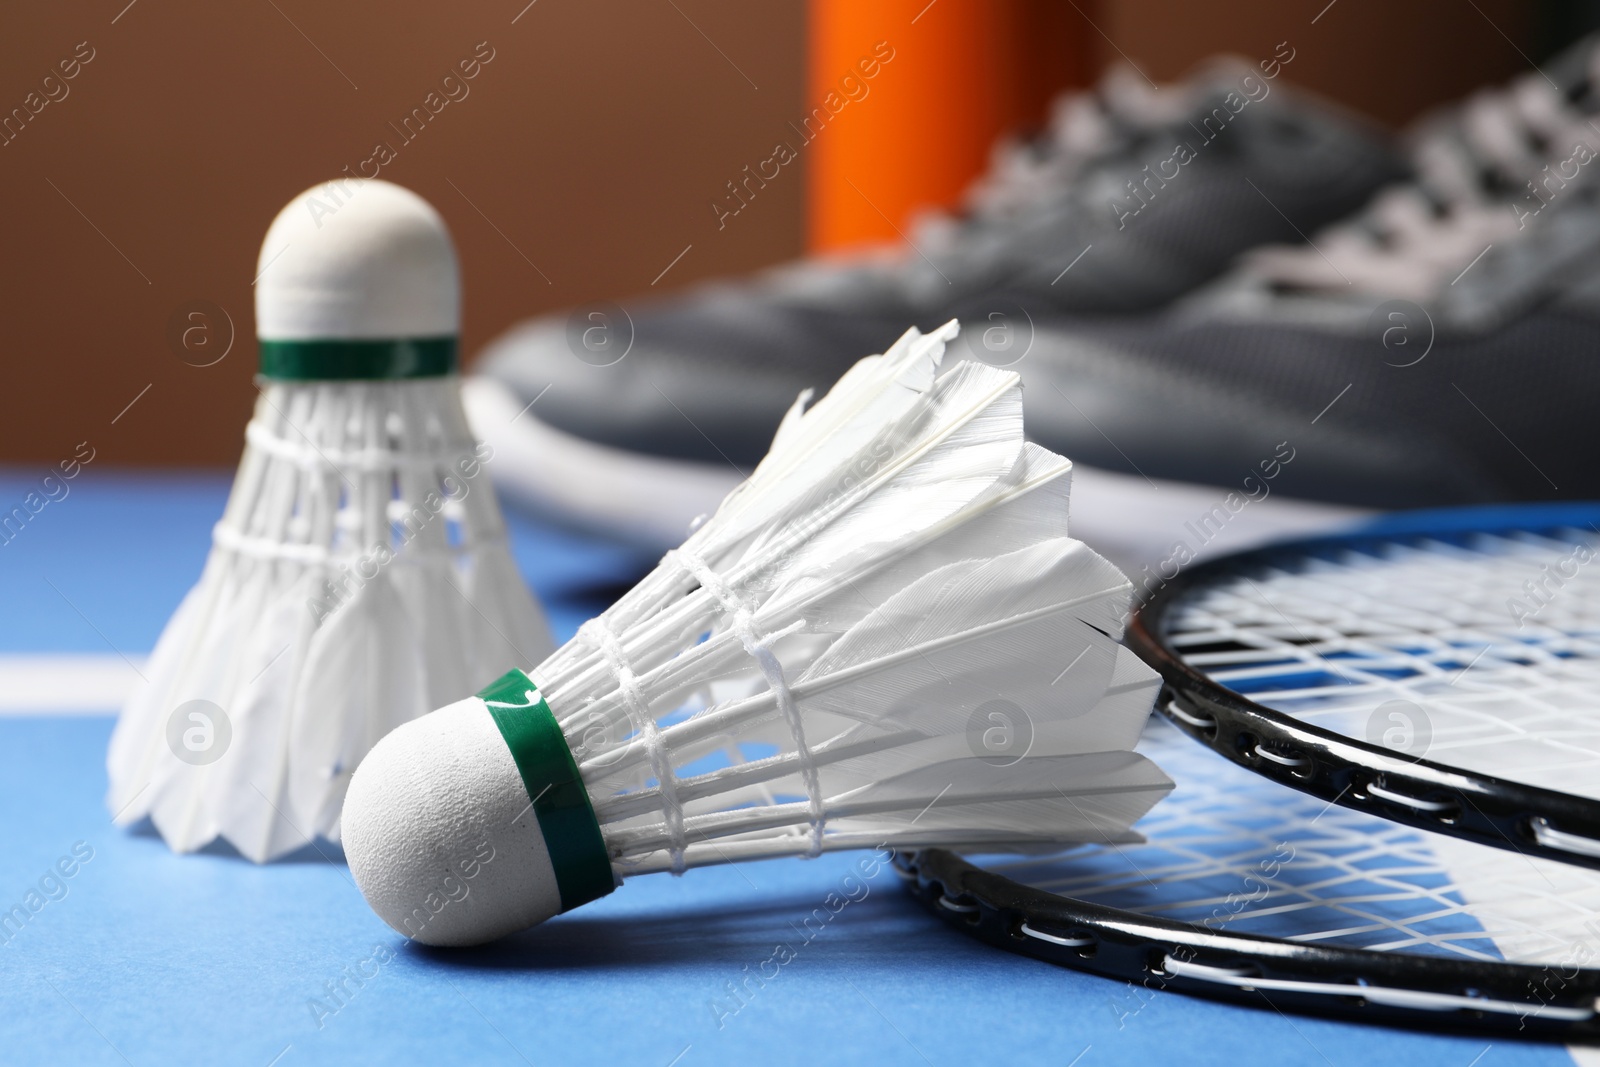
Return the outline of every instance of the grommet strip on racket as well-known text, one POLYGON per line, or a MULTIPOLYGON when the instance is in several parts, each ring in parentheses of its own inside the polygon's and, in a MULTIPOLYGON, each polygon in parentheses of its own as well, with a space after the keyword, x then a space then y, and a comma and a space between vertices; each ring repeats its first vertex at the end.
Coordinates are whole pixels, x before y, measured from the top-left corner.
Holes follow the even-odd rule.
POLYGON ((1138 1012, 1154 991, 1182 992, 1275 1010, 1306 1012, 1366 1022, 1576 1042, 1600 1042, 1600 872, 1506 853, 1329 804, 1233 766, 1153 720, 1139 751, 1160 763, 1178 784, 1135 828, 1147 837, 1143 843, 1086 845, 1049 857, 961 857, 938 849, 896 858, 907 885, 929 910, 955 928, 1007 950, 1121 981, 1106 987, 1106 1006, 1120 1015, 1138 1012))
POLYGON ((1158 589, 1129 626, 1128 642, 1165 680, 1157 707, 1184 732, 1252 771, 1322 799, 1410 825, 1513 851, 1600 868, 1600 505, 1579 504, 1448 511, 1401 518, 1356 535, 1275 546, 1201 564, 1158 589))

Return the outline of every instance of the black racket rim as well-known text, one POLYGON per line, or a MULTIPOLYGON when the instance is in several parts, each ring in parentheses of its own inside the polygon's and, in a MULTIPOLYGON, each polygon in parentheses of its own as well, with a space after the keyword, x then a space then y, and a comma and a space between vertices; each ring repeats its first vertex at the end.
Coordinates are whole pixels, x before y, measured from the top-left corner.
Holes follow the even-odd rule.
MULTIPOLYGON (((1407 825, 1514 852, 1600 870, 1600 802, 1402 754, 1376 744, 1313 726, 1235 693, 1184 662, 1163 640, 1164 624, 1170 612, 1191 590, 1264 567, 1343 549, 1360 550, 1421 539, 1518 532, 1537 534, 1572 528, 1573 508, 1536 508, 1548 521, 1432 525, 1418 521, 1393 529, 1280 543, 1207 561, 1171 578, 1134 612, 1125 636, 1126 643, 1163 678, 1155 708, 1182 732, 1250 771, 1328 802, 1407 825)), ((1579 507, 1586 523, 1600 516, 1600 504, 1579 507)), ((1481 508, 1461 512, 1465 517, 1483 513, 1481 508)))
POLYGON ((1459 1033, 1466 1031, 1562 1042, 1600 1043, 1600 971, 1563 963, 1540 965, 1476 961, 1299 942, 1230 932, 1147 916, 1043 891, 977 866, 948 851, 929 849, 896 856, 895 865, 908 890, 930 911, 955 929, 1006 950, 1153 991, 1167 990, 1266 1009, 1330 1016, 1359 1022, 1459 1033))

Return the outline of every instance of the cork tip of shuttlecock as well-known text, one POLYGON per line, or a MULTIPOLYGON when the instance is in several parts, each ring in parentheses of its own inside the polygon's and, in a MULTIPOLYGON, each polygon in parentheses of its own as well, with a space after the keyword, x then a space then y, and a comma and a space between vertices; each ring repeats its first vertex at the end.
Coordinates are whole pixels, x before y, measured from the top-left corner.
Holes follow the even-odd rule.
POLYGON ((269 227, 258 262, 255 286, 258 337, 268 341, 389 340, 454 336, 459 330, 459 279, 455 252, 443 219, 423 198, 408 190, 383 180, 339 179, 308 188, 284 207, 269 227))
POLYGON ((372 909, 393 929, 417 941, 438 947, 481 944, 544 921, 561 910, 560 894, 540 827, 510 750, 481 700, 464 700, 403 725, 384 737, 363 760, 353 777, 343 808, 341 836, 352 874, 372 909))

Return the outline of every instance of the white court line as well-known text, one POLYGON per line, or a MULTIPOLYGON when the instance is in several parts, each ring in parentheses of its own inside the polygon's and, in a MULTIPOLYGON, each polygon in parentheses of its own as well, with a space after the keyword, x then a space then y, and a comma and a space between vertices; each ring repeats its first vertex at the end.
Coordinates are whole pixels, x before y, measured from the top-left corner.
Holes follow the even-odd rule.
POLYGON ((144 667, 144 658, 134 657, 132 665, 117 654, 35 653, 31 654, 0 654, 0 717, 112 714, 117 711, 139 682, 138 668, 144 667))

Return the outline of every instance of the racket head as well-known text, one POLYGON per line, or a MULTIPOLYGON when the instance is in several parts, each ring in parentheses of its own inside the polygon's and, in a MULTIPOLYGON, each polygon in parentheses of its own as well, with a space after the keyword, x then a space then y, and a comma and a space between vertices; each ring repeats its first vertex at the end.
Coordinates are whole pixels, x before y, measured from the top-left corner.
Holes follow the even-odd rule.
MULTIPOLYGON (((1587 796, 1544 783, 1536 765, 1519 768, 1521 780, 1491 771, 1496 729, 1513 741, 1514 724, 1496 723, 1477 739, 1473 765, 1437 758, 1439 746, 1389 745, 1347 727, 1363 714, 1382 725, 1380 694, 1406 704, 1407 680, 1372 678, 1383 673, 1417 679, 1415 698, 1456 684, 1418 671, 1465 678, 1489 658, 1502 693, 1475 693, 1480 712, 1495 700, 1514 706, 1513 685, 1559 668, 1565 685, 1582 687, 1592 671, 1595 715, 1586 718, 1577 761, 1561 769, 1567 786, 1587 770, 1600 787, 1600 504, 1564 504, 1446 510, 1399 516, 1353 534, 1274 545, 1197 564, 1153 589, 1130 623, 1126 642, 1164 678, 1156 708, 1184 733, 1255 773, 1328 802, 1494 847, 1600 869, 1600 788, 1587 796), (1379 625, 1377 642, 1327 629, 1328 619, 1296 619, 1295 613, 1320 595, 1350 600, 1337 606, 1348 620, 1409 613, 1424 648, 1406 651, 1399 629, 1379 625), (1540 560, 1576 571, 1545 604, 1559 606, 1527 636, 1507 602, 1527 592, 1513 580, 1526 569, 1538 577, 1540 560), (1402 611, 1388 611, 1377 596, 1387 580, 1417 583, 1402 611), (1576 539, 1598 557, 1587 572, 1567 561, 1576 539), (1346 706, 1327 696, 1329 679, 1355 678, 1346 706), (1519 650, 1527 650, 1529 661, 1518 674, 1519 650), (1553 646, 1567 659, 1551 668, 1553 646), (1429 607, 1441 625, 1428 630, 1429 607), (1301 676, 1314 683, 1294 693, 1301 676), (1248 685, 1227 681, 1248 674, 1248 685)), ((1413 717, 1405 708, 1388 714, 1413 717)))
POLYGON ((1154 719, 1139 750, 1165 767, 1177 785, 1136 827, 1147 838, 1142 844, 1085 844, 1048 857, 964 857, 936 849, 897 857, 897 866, 914 896, 950 926, 1001 948, 1129 984, 1111 991, 1112 1002, 1133 1011, 1155 991, 1170 990, 1280 1011, 1297 1011, 1381 1024, 1580 1042, 1600 1041, 1600 872, 1533 858, 1514 861, 1482 846, 1401 825, 1296 792, 1220 760, 1154 719))

